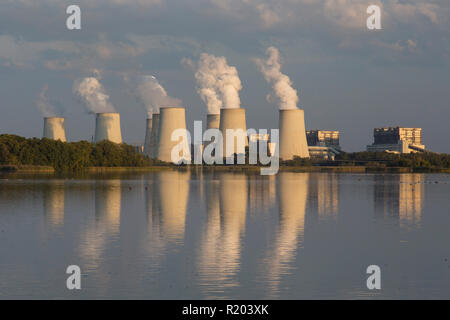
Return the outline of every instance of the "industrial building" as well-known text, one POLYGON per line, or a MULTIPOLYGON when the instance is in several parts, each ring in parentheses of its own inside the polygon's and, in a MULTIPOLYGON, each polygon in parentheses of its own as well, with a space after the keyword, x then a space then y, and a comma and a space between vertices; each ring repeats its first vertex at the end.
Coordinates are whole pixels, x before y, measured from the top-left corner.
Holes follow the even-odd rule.
POLYGON ((339 139, 340 131, 324 130, 307 130, 306 133, 308 144, 309 153, 312 158, 316 158, 332 160, 336 157, 335 156, 341 152, 341 149, 339 139))
POLYGON ((279 124, 280 136, 279 157, 283 160, 291 160, 295 157, 305 158, 309 158, 310 156, 308 148, 305 129, 304 110, 300 109, 291 109, 287 110, 279 110, 279 124))
POLYGON ((422 128, 386 127, 374 129, 374 143, 367 146, 367 151, 374 152, 408 153, 425 152, 425 147, 422 142, 422 128))
POLYGON ((65 126, 65 118, 59 117, 45 117, 44 120, 44 124, 43 137, 46 138, 54 140, 59 140, 63 142, 67 141, 66 137, 65 126))

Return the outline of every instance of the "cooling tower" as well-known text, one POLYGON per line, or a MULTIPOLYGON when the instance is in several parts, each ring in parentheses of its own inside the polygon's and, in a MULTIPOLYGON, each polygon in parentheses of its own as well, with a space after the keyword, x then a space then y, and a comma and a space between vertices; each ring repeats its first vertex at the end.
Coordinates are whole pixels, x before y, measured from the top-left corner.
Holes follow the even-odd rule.
POLYGON ((44 120, 44 128, 43 137, 46 138, 54 140, 61 140, 62 142, 66 142, 65 123, 65 118, 57 117, 45 117, 44 120))
POLYGON ((144 146, 144 155, 149 156, 151 156, 151 142, 152 124, 152 118, 150 118, 146 120, 146 130, 144 146))
POLYGON ((176 108, 166 107, 164 108, 160 108, 160 116, 158 140, 156 148, 156 158, 162 161, 178 163, 184 160, 190 162, 191 158, 190 151, 190 146, 187 137, 186 131, 185 108, 176 108), (184 134, 178 139, 180 140, 171 141, 171 137, 174 131, 179 129, 185 129, 184 134), (178 148, 178 152, 172 160, 172 152, 174 148, 178 148))
POLYGON ((245 109, 239 108, 235 109, 220 109, 220 125, 219 127, 222 133, 223 137, 223 157, 229 157, 234 154, 238 154, 245 153, 245 149, 248 145, 248 140, 246 132, 246 124, 245 109), (227 153, 227 137, 226 130, 228 129, 237 130, 242 128, 243 134, 234 136, 234 147, 229 149, 227 153), (244 139, 245 143, 245 147, 239 147, 237 143, 239 137, 239 140, 244 139))
POLYGON ((160 114, 155 112, 152 116, 152 128, 151 132, 150 139, 149 157, 154 158, 156 157, 156 149, 158 141, 159 129, 159 124, 160 114))
POLYGON ((291 110, 279 110, 279 130, 280 128, 279 141, 280 145, 279 150, 279 157, 283 160, 292 160, 296 156, 303 158, 309 158, 309 154, 306 136, 304 116, 304 111, 300 109, 295 109, 291 110))
POLYGON ((97 143, 104 140, 107 140, 114 143, 122 143, 122 136, 120 126, 120 113, 97 113, 96 116, 95 142, 97 143))
POLYGON ((219 129, 220 123, 220 114, 208 114, 207 117, 207 129, 219 129))

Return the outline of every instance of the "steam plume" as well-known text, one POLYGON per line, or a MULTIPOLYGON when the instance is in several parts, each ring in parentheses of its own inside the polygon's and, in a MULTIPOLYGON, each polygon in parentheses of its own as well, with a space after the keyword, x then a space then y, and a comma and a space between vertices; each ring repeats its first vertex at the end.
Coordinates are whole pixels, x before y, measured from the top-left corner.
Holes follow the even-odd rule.
MULTIPOLYGON (((255 62, 260 70, 263 74, 267 82, 271 84, 275 95, 277 97, 279 109, 283 110, 290 109, 296 109, 299 100, 296 89, 292 88, 292 83, 289 77, 280 71, 281 66, 278 48, 271 46, 266 50, 267 60, 256 58, 255 62)), ((266 100, 270 101, 272 96, 268 95, 266 100)))
POLYGON ((109 95, 106 94, 105 90, 101 84, 96 78, 92 77, 87 77, 79 81, 75 81, 73 88, 73 93, 80 98, 86 107, 89 113, 94 113, 115 112, 114 106, 110 103, 109 99, 109 95))
POLYGON ((47 95, 48 90, 48 86, 46 83, 42 89, 37 99, 36 104, 37 108, 41 111, 45 118, 46 117, 51 117, 56 116, 62 113, 62 108, 60 104, 56 101, 50 101, 47 95))
MULTIPOLYGON (((242 88, 242 86, 237 70, 234 66, 229 66, 225 57, 219 57, 205 53, 201 53, 195 74, 197 85, 197 91, 204 103, 206 104, 209 114, 219 114, 222 107, 227 109, 240 108, 240 101, 239 92, 242 88)), ((195 66, 190 59, 184 59, 183 63, 189 66, 195 66)))
POLYGON ((137 95, 144 105, 146 109, 149 118, 151 118, 153 113, 159 113, 159 109, 162 107, 181 107, 182 103, 180 99, 174 98, 168 95, 166 91, 154 76, 148 75, 150 76, 141 76, 138 82, 136 89, 136 93, 137 95))

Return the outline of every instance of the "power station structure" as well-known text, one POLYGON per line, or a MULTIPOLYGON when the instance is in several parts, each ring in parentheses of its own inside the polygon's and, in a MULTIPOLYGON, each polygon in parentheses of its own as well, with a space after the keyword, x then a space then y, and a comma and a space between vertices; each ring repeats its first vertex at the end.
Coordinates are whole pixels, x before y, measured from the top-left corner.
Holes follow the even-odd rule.
POLYGON ((94 138, 95 143, 105 140, 118 144, 122 143, 122 137, 120 123, 120 113, 96 113, 96 119, 95 140, 94 138))
POLYGON ((152 116, 152 127, 151 131, 149 148, 148 153, 147 155, 152 158, 156 158, 156 149, 158 142, 159 130, 159 126, 160 114, 155 112, 152 116))
POLYGON ((219 129, 220 125, 220 114, 208 114, 207 117, 207 129, 219 129))
POLYGON ((323 159, 334 160, 335 156, 341 153, 341 149, 339 141, 339 131, 325 130, 307 130, 306 133, 308 144, 309 153, 312 158, 318 158, 323 159))
POLYGON ((231 157, 235 154, 245 154, 245 149, 248 145, 248 140, 247 136, 246 117, 245 109, 241 108, 230 109, 226 109, 222 108, 220 111, 220 123, 219 128, 222 133, 223 137, 223 156, 227 158, 231 157))
POLYGON ((190 163, 191 157, 190 147, 187 135, 186 126, 185 108, 173 107, 160 108, 160 114, 158 136, 158 142, 156 148, 156 158, 162 161, 177 163, 190 163))
POLYGON ((422 128, 405 128, 396 126, 398 127, 392 127, 374 128, 374 143, 367 146, 367 151, 372 152, 408 153, 426 152, 426 149, 422 142, 422 128))
POLYGON ((280 110, 279 113, 279 157, 283 160, 291 160, 295 157, 306 158, 310 158, 306 136, 304 114, 304 110, 300 109, 290 109, 288 110, 280 110))
POLYGON ((143 150, 144 155, 150 156, 151 146, 151 142, 152 124, 152 118, 147 118, 146 121, 146 127, 145 140, 143 150))
POLYGON ((63 142, 67 141, 66 137, 65 122, 65 118, 61 117, 45 117, 44 120, 44 124, 43 137, 46 138, 54 140, 59 140, 63 142))

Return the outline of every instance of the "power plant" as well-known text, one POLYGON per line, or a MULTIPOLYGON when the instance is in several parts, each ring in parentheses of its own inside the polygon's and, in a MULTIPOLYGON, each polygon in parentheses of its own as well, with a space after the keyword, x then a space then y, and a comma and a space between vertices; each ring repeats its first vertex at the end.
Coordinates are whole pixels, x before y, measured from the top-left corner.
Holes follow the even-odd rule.
POLYGON ((151 142, 152 124, 152 118, 148 118, 147 120, 146 118, 146 129, 145 138, 144 147, 143 151, 144 155, 150 156, 151 148, 151 142))
POLYGON ((149 157, 154 158, 156 157, 156 148, 158 143, 159 129, 159 124, 160 114, 155 112, 152 116, 152 126, 150 138, 150 144, 148 154, 149 157))
POLYGON ((65 122, 65 118, 59 117, 45 117, 44 120, 44 124, 43 137, 46 138, 54 140, 59 140, 63 142, 66 142, 65 122))
POLYGON ((207 129, 219 129, 220 125, 220 114, 208 114, 207 117, 207 129))
POLYGON ((96 122, 95 137, 94 141, 97 143, 104 140, 107 140, 114 143, 118 143, 118 144, 122 143, 122 137, 120 125, 120 113, 96 113, 96 122))
POLYGON ((304 110, 300 109, 292 109, 288 110, 279 110, 279 131, 280 129, 279 137, 280 141, 279 154, 280 159, 285 160, 291 160, 296 156, 303 158, 309 158, 309 154, 305 128, 304 114, 304 110))
POLYGON ((223 156, 228 158, 235 154, 245 154, 245 149, 248 145, 248 140, 246 130, 246 120, 245 109, 241 108, 231 109, 226 109, 222 108, 220 111, 220 123, 219 128, 222 133, 223 137, 223 156), (234 139, 233 148, 229 147, 227 151, 227 130, 233 130, 235 131, 233 138, 234 139), (237 130, 242 130, 237 132, 237 130))
POLYGON ((156 158, 162 161, 169 162, 179 163, 183 161, 190 163, 191 157, 190 146, 187 137, 186 127, 185 108, 163 107, 165 108, 160 108, 160 117, 158 135, 158 142, 156 148, 156 158), (172 141, 172 134, 179 129, 183 130, 177 140, 172 141), (178 147, 178 154, 174 154, 174 158, 172 158, 172 154, 174 147, 178 147))

